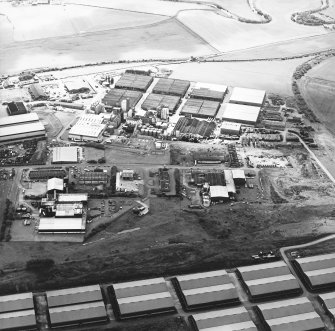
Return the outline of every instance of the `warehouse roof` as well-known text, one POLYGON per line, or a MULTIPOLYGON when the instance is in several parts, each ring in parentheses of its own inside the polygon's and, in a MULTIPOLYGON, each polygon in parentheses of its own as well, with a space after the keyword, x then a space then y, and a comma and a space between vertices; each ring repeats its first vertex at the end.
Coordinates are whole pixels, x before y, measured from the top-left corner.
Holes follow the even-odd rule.
POLYGON ((0 315, 0 330, 23 330, 36 326, 36 321, 35 312, 34 308, 29 310, 15 311, 14 312, 2 313, 0 315))
POLYGON ((252 321, 245 321, 247 322, 235 323, 223 326, 214 327, 206 328, 199 329, 199 331, 257 331, 257 329, 255 325, 252 321))
POLYGON ((209 89, 215 91, 222 92, 226 92, 228 87, 226 85, 216 84, 207 83, 201 82, 196 82, 194 86, 194 88, 198 89, 200 88, 209 89))
POLYGON ((230 97, 230 102, 252 104, 262 105, 265 95, 266 92, 263 90, 244 88, 234 87, 232 93, 230 97))
POLYGON ((227 316, 238 315, 243 314, 248 312, 244 306, 240 306, 240 307, 225 309, 219 310, 196 314, 193 315, 194 320, 198 321, 199 320, 204 320, 214 318, 227 316))
POLYGON ((224 100, 224 96, 227 90, 227 86, 223 85, 212 84, 202 83, 196 83, 193 90, 191 91, 190 96, 192 98, 206 99, 211 100, 215 100, 220 102, 224 100))
POLYGON ((16 115, 23 114, 27 113, 27 110, 23 102, 16 102, 12 101, 14 102, 9 102, 7 106, 8 107, 8 111, 11 116, 16 115))
POLYGON ((222 116, 222 119, 225 121, 241 122, 256 123, 258 119, 260 111, 260 107, 254 106, 245 105, 229 103, 226 103, 220 106, 224 108, 222 116))
POLYGON ((153 80, 153 77, 145 75, 140 75, 129 73, 124 73, 126 74, 122 75, 115 85, 116 88, 133 89, 135 90, 146 91, 149 87, 153 80))
POLYGON ((319 296, 324 302, 329 309, 335 308, 335 292, 331 292, 329 293, 319 294, 319 296))
POLYGON ((63 191, 64 189, 64 180, 60 178, 52 178, 47 181, 47 191, 56 190, 63 191))
POLYGON ((230 170, 224 170, 225 179, 226 183, 226 188, 227 186, 228 193, 232 193, 235 194, 236 192, 236 187, 233 178, 232 171, 230 170))
POLYGON ((190 295, 200 294, 204 293, 213 292, 223 291, 231 289, 235 289, 235 288, 234 284, 230 283, 227 284, 219 285, 203 287, 195 288, 184 290, 183 289, 183 293, 185 296, 190 295))
POLYGON ((165 298, 171 298, 171 296, 170 292, 162 292, 158 293, 154 293, 142 295, 127 297, 122 298, 118 298, 117 300, 119 304, 133 303, 138 302, 142 302, 160 299, 165 298))
POLYGON ((190 85, 190 82, 185 80, 166 78, 160 78, 156 84, 153 88, 153 93, 159 93, 173 95, 181 96, 181 97, 185 95, 190 85))
POLYGON ((83 202, 88 200, 88 194, 86 193, 72 193, 68 194, 59 194, 58 197, 58 202, 83 202))
POLYGON ((76 123, 71 129, 70 128, 69 135, 74 135, 92 137, 99 137, 99 136, 105 128, 105 125, 103 124, 97 124, 93 123, 89 124, 80 124, 76 123))
POLYGON ((309 271, 305 272, 306 276, 308 277, 310 282, 312 286, 331 284, 335 283, 335 269, 334 267, 332 268, 322 269, 309 271))
POLYGON ((187 99, 187 100, 183 107, 181 111, 181 114, 190 114, 194 116, 205 117, 215 117, 216 114, 220 106, 220 103, 216 101, 212 101, 199 99, 195 99, 191 98, 193 99, 187 99))
POLYGON ((243 278, 245 281, 255 279, 259 279, 267 277, 279 276, 284 275, 290 274, 290 271, 287 265, 282 261, 278 261, 276 262, 259 264, 237 268, 238 271, 242 274, 243 278))
POLYGON ((47 231, 51 232, 56 231, 65 231, 63 232, 70 231, 84 231, 85 229, 85 225, 81 217, 79 218, 40 218, 38 230, 46 232, 47 231))
POLYGON ((128 282, 113 284, 114 289, 119 289, 133 287, 148 285, 154 284, 165 283, 166 285, 165 279, 162 277, 160 278, 146 279, 144 280, 128 282))
POLYGON ((246 177, 245 178, 245 174, 244 170, 238 169, 234 169, 236 170, 232 170, 233 179, 245 179, 246 177))
POLYGON ((211 198, 229 198, 228 190, 227 186, 213 185, 214 186, 210 186, 210 194, 211 198))
POLYGON ((323 269, 331 267, 335 267, 335 253, 320 255, 319 255, 307 257, 295 259, 297 260, 294 261, 298 262, 301 267, 303 271, 308 271, 318 269, 323 269))
POLYGON ((45 132, 45 128, 41 122, 32 122, 30 123, 18 124, 14 125, 1 127, 0 133, 0 137, 5 137, 7 136, 21 134, 35 132, 45 132))
POLYGON ((221 129, 227 129, 240 131, 241 127, 241 123, 231 122, 223 121, 221 124, 221 129))
POLYGON ((296 280, 294 276, 291 274, 285 274, 285 275, 269 277, 254 279, 246 281, 246 284, 249 286, 266 284, 271 283, 280 282, 288 280, 292 280, 292 279, 296 280))
POLYGON ((32 94, 35 99, 43 98, 47 98, 47 96, 43 89, 42 88, 40 84, 33 84, 29 86, 29 90, 32 94))
POLYGON ((56 217, 72 217, 76 215, 82 215, 83 211, 83 203, 79 202, 75 202, 77 203, 58 203, 56 206, 56 217))
POLYGON ((103 301, 100 285, 93 285, 93 286, 89 286, 74 288, 65 289, 52 291, 48 291, 47 293, 48 306, 51 307, 62 306, 82 303, 87 302, 103 301))
POLYGON ((38 115, 35 113, 27 113, 29 114, 24 114, 12 116, 1 117, 0 120, 0 126, 4 126, 11 125, 21 124, 29 122, 35 122, 39 121, 38 115))
POLYGON ((49 311, 51 325, 78 322, 85 320, 95 319, 99 318, 103 319, 107 319, 107 316, 105 306, 101 300, 97 302, 87 303, 81 304, 50 308, 49 311))
POLYGON ((80 79, 75 79, 77 80, 66 81, 64 85, 65 85, 66 89, 71 92, 80 92, 89 91, 91 90, 89 85, 86 80, 80 79))
POLYGON ((147 110, 160 108, 158 107, 168 107, 171 111, 176 109, 180 101, 180 97, 179 96, 175 96, 160 94, 156 94, 152 93, 147 96, 147 97, 143 103, 142 102, 141 108, 147 110))
POLYGON ((30 291, 29 293, 23 293, 11 295, 3 296, 0 297, 0 313, 12 311, 16 311, 29 309, 33 309, 34 307, 33 299, 33 295, 30 291))
POLYGON ((267 323, 273 331, 281 331, 279 330, 285 331, 289 330, 291 331, 310 330, 321 329, 325 326, 320 317, 316 312, 309 312, 309 313, 287 316, 279 318, 268 320, 266 321, 267 323))
POLYGON ((68 147, 54 147, 52 150, 52 162, 55 163, 59 162, 70 163, 74 163, 78 162, 78 147, 70 146, 66 146, 68 147))

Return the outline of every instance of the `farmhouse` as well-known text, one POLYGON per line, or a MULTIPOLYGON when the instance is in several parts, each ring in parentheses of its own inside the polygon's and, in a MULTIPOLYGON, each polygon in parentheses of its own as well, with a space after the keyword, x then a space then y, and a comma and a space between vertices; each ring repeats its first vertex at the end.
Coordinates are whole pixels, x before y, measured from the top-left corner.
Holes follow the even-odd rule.
POLYGON ((223 330, 236 331, 258 331, 255 325, 252 321, 247 310, 243 307, 239 307, 237 308, 233 308, 202 313, 192 315, 189 319, 195 331, 223 330))
POLYGON ((263 90, 252 89, 246 88, 234 87, 231 95, 229 101, 230 103, 241 104, 252 106, 257 106, 261 107, 263 105, 265 98, 265 93, 267 93, 263 90))
POLYGON ((236 273, 247 293, 251 301, 278 298, 282 297, 282 298, 299 295, 301 293, 301 289, 297 281, 290 271, 286 264, 282 260, 277 262, 261 264, 237 268, 236 273))
POLYGON ((117 317, 122 319, 150 314, 154 314, 170 312, 174 312, 175 309, 171 295, 168 289, 164 278, 157 278, 151 279, 125 283, 115 284, 108 289, 111 299, 114 304, 114 312, 117 317))
POLYGON ((206 308, 214 306, 230 305, 239 304, 239 298, 236 289, 229 276, 225 270, 217 270, 219 271, 206 272, 202 273, 178 276, 174 279, 174 284, 183 305, 184 309, 189 310, 201 308, 206 308))

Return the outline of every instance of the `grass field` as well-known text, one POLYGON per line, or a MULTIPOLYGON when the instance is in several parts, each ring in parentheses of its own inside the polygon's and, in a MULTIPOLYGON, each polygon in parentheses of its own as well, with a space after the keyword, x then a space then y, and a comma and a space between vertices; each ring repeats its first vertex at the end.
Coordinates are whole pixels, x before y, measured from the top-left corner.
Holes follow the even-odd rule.
POLYGON ((272 16, 273 20, 267 24, 248 24, 225 18, 211 11, 187 11, 179 13, 178 18, 181 22, 187 26, 206 40, 215 48, 223 52, 246 48, 305 36, 309 36, 317 34, 324 34, 327 32, 321 27, 308 27, 297 24, 291 21, 290 16, 295 10, 303 10, 307 8, 312 8, 320 2, 316 0, 281 1, 270 0, 261 2, 259 7, 272 16), (197 23, 201 21, 201 26, 197 23))
POLYGON ((173 78, 186 79, 196 81, 235 86, 263 89, 272 92, 287 95, 292 95, 291 84, 291 79, 295 69, 298 65, 306 61, 306 58, 286 61, 272 61, 224 63, 188 63, 177 65, 169 65, 168 67, 174 70, 172 76, 173 78))

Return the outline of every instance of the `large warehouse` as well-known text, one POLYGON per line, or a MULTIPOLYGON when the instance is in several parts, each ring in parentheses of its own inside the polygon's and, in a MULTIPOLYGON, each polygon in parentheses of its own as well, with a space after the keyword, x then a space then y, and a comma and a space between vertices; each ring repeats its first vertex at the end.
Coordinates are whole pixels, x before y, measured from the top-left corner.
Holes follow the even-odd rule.
POLYGON ((323 308, 327 313, 331 319, 334 324, 335 322, 335 292, 331 292, 329 293, 319 294, 317 298, 323 308))
POLYGON ((255 125, 257 122, 259 117, 260 111, 260 107, 258 106, 254 106, 239 104, 230 103, 226 103, 221 106, 222 112, 222 118, 221 118, 223 121, 234 122, 250 125, 255 125))
POLYGON ((78 147, 71 146, 68 146, 64 147, 56 147, 52 148, 52 163, 77 163, 78 161, 78 147))
POLYGON ((227 92, 227 86, 224 85, 210 84, 205 83, 197 82, 194 87, 190 94, 190 98, 194 98, 198 99, 216 101, 221 102, 219 103, 223 102, 225 95, 227 92))
POLYGON ((57 307, 53 307, 49 309, 50 322, 52 328, 63 327, 75 325, 80 325, 84 323, 89 323, 89 324, 102 322, 106 322, 108 319, 105 306, 102 301, 98 301, 92 302, 57 307))
POLYGON ((282 298, 299 295, 302 291, 297 281, 290 271, 287 265, 283 261, 240 267, 236 269, 236 273, 248 295, 251 301, 256 301, 266 299, 282 298))
POLYGON ((228 190, 227 186, 215 185, 211 186, 210 185, 209 193, 211 201, 212 202, 226 202, 230 199, 228 190))
POLYGON ((128 99, 129 101, 129 108, 134 108, 138 102, 139 102, 143 95, 141 92, 128 90, 124 89, 111 89, 104 97, 101 102, 105 107, 106 110, 110 110, 114 108, 115 107, 121 107, 121 102, 128 99))
POLYGON ((41 122, 35 122, 33 123, 28 123, 20 124, 9 126, 0 127, 0 142, 12 141, 19 140, 28 139, 45 138, 46 134, 45 128, 41 122))
POLYGON ((190 86, 190 82, 185 80, 166 78, 160 78, 156 84, 153 89, 153 93, 171 95, 179 96, 180 97, 184 97, 186 93, 190 86))
POLYGON ((170 312, 174 312, 175 309, 173 301, 164 278, 154 278, 156 279, 151 279, 131 282, 116 284, 108 288, 111 300, 114 304, 114 312, 117 317, 121 319, 150 314, 154 314, 170 312))
POLYGON ((91 91, 91 90, 90 86, 86 80, 81 79, 77 79, 77 80, 66 81, 64 85, 68 92, 71 93, 87 93, 91 91))
POLYGON ((214 118, 216 115, 220 106, 220 103, 216 101, 212 101, 197 99, 188 99, 184 105, 181 111, 181 115, 190 115, 195 117, 204 118, 214 118))
POLYGON ((131 90, 135 91, 146 92, 147 90, 150 86, 153 80, 153 77, 144 75, 138 75, 134 74, 126 73, 116 82, 115 87, 116 88, 131 90))
POLYGON ((236 289, 229 276, 225 270, 219 270, 217 271, 207 272, 187 275, 177 276, 174 280, 177 292, 184 309, 189 310, 200 308, 205 308, 215 306, 239 304, 240 303, 236 289))
POLYGON ((92 302, 101 301, 102 303, 103 299, 101 289, 99 285, 91 285, 93 286, 88 286, 75 288, 71 288, 59 290, 50 291, 46 292, 47 297, 48 307, 56 307, 76 304, 92 302))
POLYGON ((170 112, 174 113, 177 109, 181 99, 177 96, 173 96, 160 94, 156 94, 150 93, 143 103, 141 107, 142 109, 147 110, 156 110, 159 108, 167 107, 168 108, 170 112))
POLYGON ((50 217, 45 218, 41 217, 39 223, 38 229, 38 233, 50 233, 48 234, 57 233, 72 233, 76 234, 85 233, 86 225, 86 220, 81 217, 68 218, 68 217, 63 218, 57 217, 58 218, 50 217))
POLYGON ((27 110, 23 102, 11 102, 7 104, 7 112, 9 116, 19 115, 22 114, 26 114, 27 112, 27 110))
POLYGON ((78 141, 91 141, 98 142, 102 141, 102 135, 107 125, 103 124, 102 125, 103 119, 101 116, 93 114, 86 114, 81 116, 74 126, 70 129, 68 137, 73 140, 78 141))
POLYGON ((36 321, 33 298, 33 294, 31 293, 23 293, 11 295, 3 296, 0 297, 0 330, 36 330, 37 328, 36 321))
POLYGON ((228 122, 224 121, 225 122, 222 122, 220 129, 220 133, 222 134, 239 135, 240 135, 241 131, 241 123, 232 122, 228 122))
POLYGON ((10 116, 2 117, 0 119, 0 127, 10 126, 23 124, 34 123, 39 122, 39 118, 37 114, 35 113, 28 113, 26 114, 22 114, 14 116, 10 116))
POLYGON ((302 279, 308 288, 313 291, 333 289, 335 288, 335 253, 330 254, 320 255, 302 258, 297 259, 292 262, 298 274, 302 279))
POLYGON ((29 86, 29 91, 31 95, 34 100, 47 100, 48 98, 47 94, 45 92, 41 86, 40 84, 33 84, 29 86))
POLYGON ((257 305, 255 310, 263 324, 266 331, 285 331, 289 330, 312 331, 319 331, 324 330, 325 326, 320 317, 315 311, 311 302, 305 297, 302 297, 293 299, 278 301, 257 305))
POLYGON ((192 315, 189 319, 195 331, 213 331, 217 330, 228 331, 257 331, 257 327, 255 325, 252 321, 246 308, 242 307, 234 308, 201 313, 192 315))
POLYGON ((264 103, 266 91, 262 90, 234 87, 229 101, 231 103, 248 105, 253 106, 257 106, 261 107, 264 103))

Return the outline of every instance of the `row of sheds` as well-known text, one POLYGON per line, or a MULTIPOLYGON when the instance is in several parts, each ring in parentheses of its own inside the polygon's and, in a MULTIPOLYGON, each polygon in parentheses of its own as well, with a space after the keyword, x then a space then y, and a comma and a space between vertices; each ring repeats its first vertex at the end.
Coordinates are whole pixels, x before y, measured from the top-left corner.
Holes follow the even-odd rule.
POLYGON ((326 290, 335 289, 335 252, 330 254, 318 255, 309 257, 299 258, 292 261, 294 267, 300 277, 304 282, 307 288, 312 291, 321 291, 326 290))

